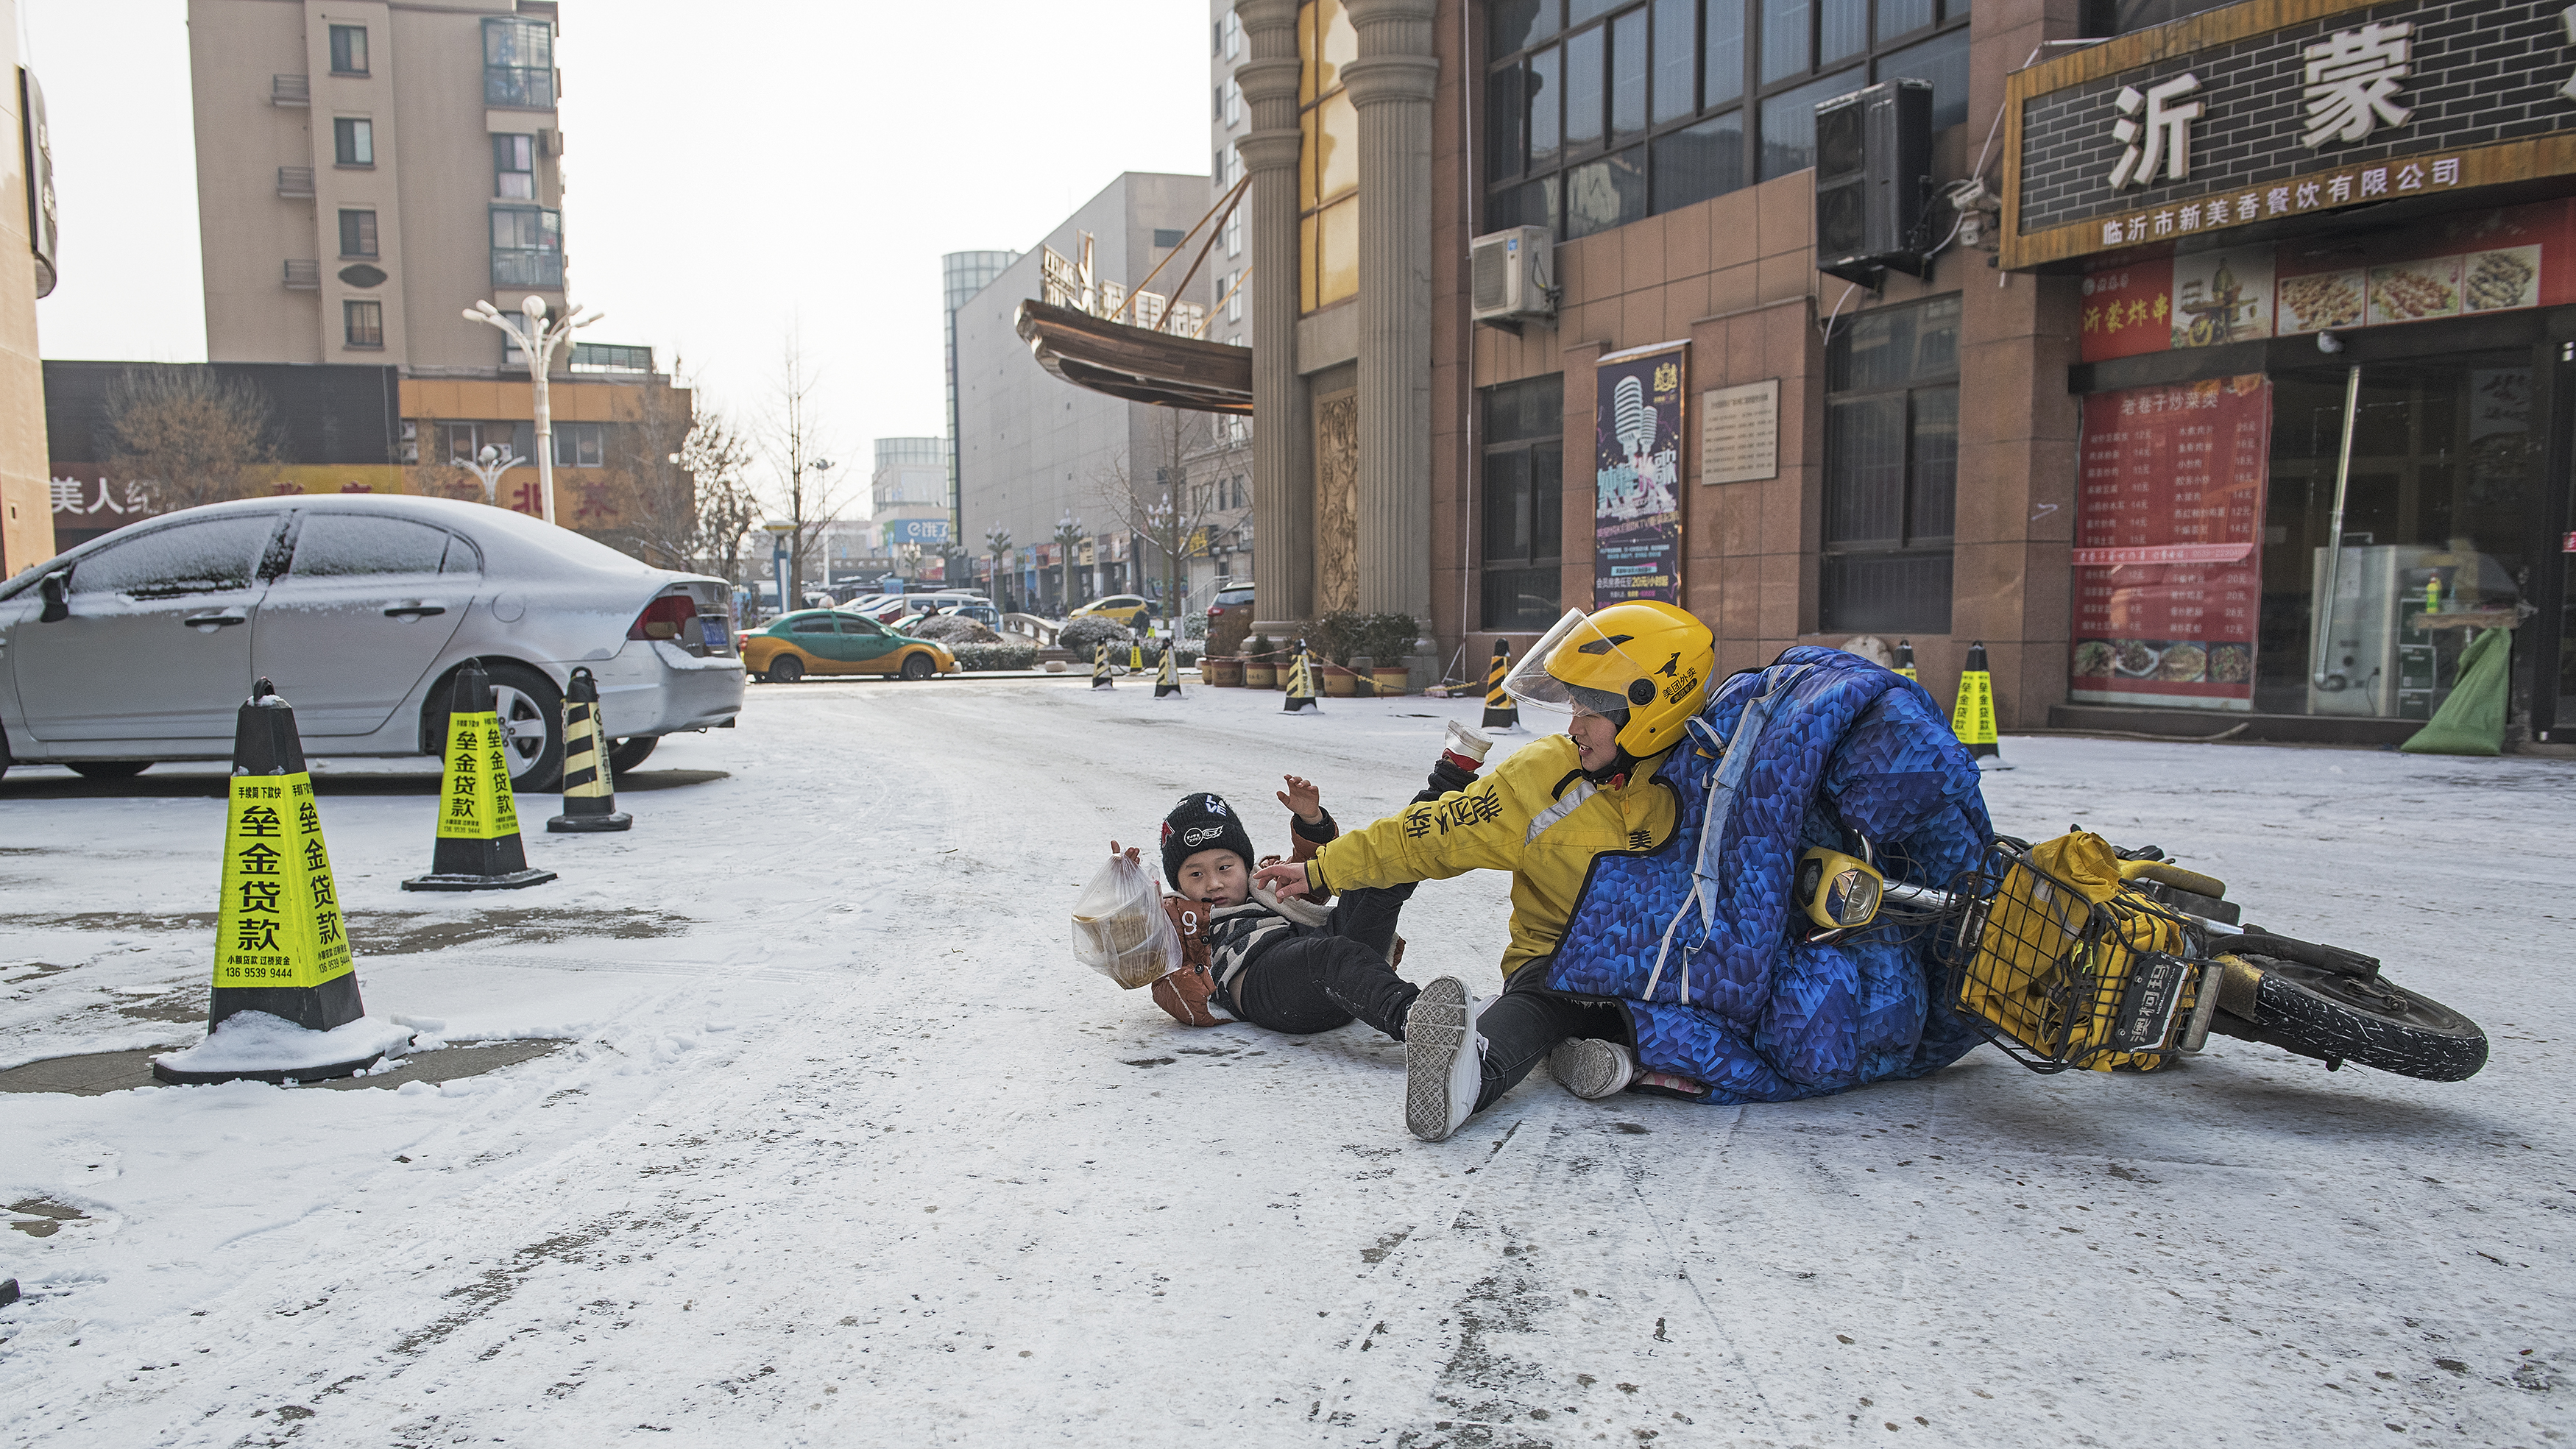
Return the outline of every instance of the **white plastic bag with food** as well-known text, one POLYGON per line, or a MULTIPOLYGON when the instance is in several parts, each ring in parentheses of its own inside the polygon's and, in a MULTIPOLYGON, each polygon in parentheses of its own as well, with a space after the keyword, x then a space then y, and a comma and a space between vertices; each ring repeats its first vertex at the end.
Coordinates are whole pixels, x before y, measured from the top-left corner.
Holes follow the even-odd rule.
POLYGON ((1161 894, 1140 863, 1121 853, 1114 854, 1085 888, 1073 909, 1074 954, 1079 961, 1128 989, 1148 986, 1182 965, 1181 941, 1161 903, 1161 894))

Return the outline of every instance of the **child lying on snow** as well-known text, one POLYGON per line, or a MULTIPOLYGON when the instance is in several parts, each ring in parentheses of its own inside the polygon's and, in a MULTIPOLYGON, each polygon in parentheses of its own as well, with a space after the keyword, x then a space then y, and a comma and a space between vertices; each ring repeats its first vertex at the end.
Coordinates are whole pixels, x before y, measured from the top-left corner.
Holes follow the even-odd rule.
MULTIPOLYGON (((1184 1025, 1211 1026, 1237 1019, 1287 1034, 1312 1034, 1360 1020, 1399 1041, 1417 988, 1394 973, 1402 945, 1395 935, 1396 920, 1414 885, 1345 891, 1328 910, 1320 900, 1283 900, 1252 886, 1253 848, 1246 828, 1225 799, 1200 791, 1184 797, 1161 825, 1160 844, 1166 881, 1175 892, 1163 904, 1183 944, 1183 965, 1150 988, 1155 1002, 1184 1025)), ((1313 783, 1291 774, 1276 797, 1292 814, 1292 861, 1302 862, 1340 833, 1313 783)), ((1490 742, 1452 721, 1420 801, 1432 800, 1473 783, 1490 742)))

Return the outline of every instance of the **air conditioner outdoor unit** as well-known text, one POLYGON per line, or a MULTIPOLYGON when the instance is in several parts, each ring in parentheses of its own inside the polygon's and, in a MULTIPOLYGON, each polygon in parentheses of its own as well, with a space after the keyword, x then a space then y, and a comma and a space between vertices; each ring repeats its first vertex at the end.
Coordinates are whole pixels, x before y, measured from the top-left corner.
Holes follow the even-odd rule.
POLYGON ((1470 273, 1473 320, 1515 329, 1522 319, 1551 319, 1555 314, 1551 235, 1548 228, 1523 226, 1475 237, 1470 244, 1470 273))

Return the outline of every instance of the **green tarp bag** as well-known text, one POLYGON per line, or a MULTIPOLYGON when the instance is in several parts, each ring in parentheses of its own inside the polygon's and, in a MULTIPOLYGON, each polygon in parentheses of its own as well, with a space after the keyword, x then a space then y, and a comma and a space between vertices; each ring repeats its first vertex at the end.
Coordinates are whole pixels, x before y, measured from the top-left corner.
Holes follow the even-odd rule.
POLYGON ((2495 756, 2500 754, 2508 709, 2510 648, 2510 631, 2501 628, 2484 630, 2461 654, 2455 687, 2424 728, 2399 746, 2404 753, 2495 756))

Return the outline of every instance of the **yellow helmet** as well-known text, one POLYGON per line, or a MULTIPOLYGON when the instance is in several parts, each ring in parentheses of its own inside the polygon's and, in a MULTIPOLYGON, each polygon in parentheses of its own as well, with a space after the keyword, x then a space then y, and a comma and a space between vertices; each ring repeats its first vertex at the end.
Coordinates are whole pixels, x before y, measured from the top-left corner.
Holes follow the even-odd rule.
POLYGON ((1503 687, 1524 705, 1567 710, 1574 708, 1624 721, 1616 737, 1617 745, 1633 758, 1645 760, 1677 742, 1687 720, 1702 709, 1714 661, 1713 633, 1689 613, 1673 605, 1650 600, 1613 604, 1588 615, 1572 609, 1514 666, 1503 687))

